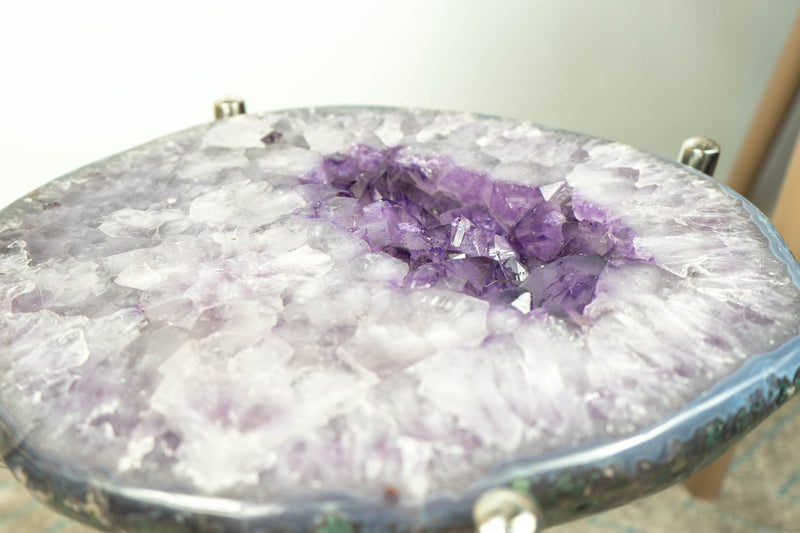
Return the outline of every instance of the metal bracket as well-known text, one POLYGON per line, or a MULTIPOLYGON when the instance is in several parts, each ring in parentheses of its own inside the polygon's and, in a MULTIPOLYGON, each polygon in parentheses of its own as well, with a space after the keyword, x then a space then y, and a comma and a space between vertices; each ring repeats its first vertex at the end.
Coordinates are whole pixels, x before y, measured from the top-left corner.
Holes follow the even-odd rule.
POLYGON ((537 504, 530 495, 519 491, 507 488, 496 488, 483 493, 477 500, 473 508, 473 518, 476 528, 476 533, 537 533, 541 519, 541 512, 537 504))
POLYGON ((712 177, 720 154, 720 147, 718 143, 706 137, 692 137, 684 141, 681 147, 677 160, 682 163, 708 175, 712 177))
POLYGON ((215 120, 219 120, 246 113, 244 100, 240 99, 221 99, 214 102, 214 112, 215 120))

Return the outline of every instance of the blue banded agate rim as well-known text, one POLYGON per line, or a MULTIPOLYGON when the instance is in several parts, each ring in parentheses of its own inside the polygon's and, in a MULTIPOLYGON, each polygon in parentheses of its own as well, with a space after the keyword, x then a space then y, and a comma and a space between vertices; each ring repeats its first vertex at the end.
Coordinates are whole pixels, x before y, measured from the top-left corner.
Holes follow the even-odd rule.
MULTIPOLYGON (((138 148, 139 160, 153 147, 180 152, 183 138, 191 150, 232 157, 236 168, 260 169, 276 183, 273 194, 304 189, 291 198, 286 223, 303 216, 342 229, 342 215, 369 225, 390 218, 421 240, 389 232, 349 236, 366 256, 382 258, 380 282, 406 294, 431 290, 464 295, 486 314, 520 314, 553 327, 580 330, 596 308, 604 273, 613 267, 657 262, 639 242, 636 226, 621 224, 616 214, 596 207, 582 195, 592 185, 573 175, 583 169, 615 186, 635 183, 625 196, 647 189, 648 170, 678 174, 705 192, 713 189, 739 206, 775 261, 783 265, 795 289, 800 288, 800 269, 775 229, 759 211, 729 189, 690 169, 620 145, 580 135, 497 119, 471 115, 370 108, 334 109, 300 110, 244 117, 192 129, 138 148), (376 139, 321 140, 291 121, 323 125, 372 113, 382 119, 397 115, 418 120, 414 135, 433 129, 426 140, 399 150, 389 141, 407 132, 389 127, 376 139), (503 131, 517 131, 523 155, 540 140, 570 147, 551 168, 501 160, 503 131), (520 183, 513 179, 498 179, 488 166, 511 178, 536 167, 545 175, 544 181, 501 190, 504 195, 529 201, 541 212, 524 218, 529 205, 507 201, 488 222, 469 209, 498 190, 497 183, 520 183), (432 193, 422 181, 413 189, 383 190, 382 173, 402 177, 421 168, 428 169, 443 188, 432 193), (237 128, 259 134, 243 161, 217 132, 237 128), (278 176, 268 159, 284 148, 298 159, 299 170, 290 176, 278 176), (475 157, 447 145, 453 131, 471 142, 489 136, 475 157), (546 292, 565 268, 576 282, 556 294, 546 292), (454 177, 484 188, 478 196, 449 182, 454 177), (616 151, 643 160, 641 167, 617 164, 616 151), (417 196, 432 218, 404 202, 421 191, 429 194, 417 196), (569 211, 553 207, 567 187, 569 211), (311 164, 304 160, 303 149, 320 154, 311 164), (492 131, 463 132, 476 124, 492 131), (575 227, 592 237, 575 238, 575 227), (594 155, 605 162, 592 168, 594 155), (362 181, 350 179, 354 171, 362 181)), ((374 499, 365 494, 318 492, 268 499, 211 495, 139 482, 105 468, 67 461, 51 451, 42 451, 30 437, 38 429, 25 427, 3 402, 0 417, 5 425, 0 449, 13 472, 39 498, 67 514, 105 529, 139 529, 170 527, 177 531, 471 531, 474 500, 491 487, 508 487, 531 494, 542 508, 544 525, 551 525, 608 508, 660 489, 706 465, 796 392, 800 338, 795 331, 772 350, 763 350, 738 362, 735 370, 715 379, 709 389, 650 423, 584 438, 583 442, 545 449, 540 453, 515 452, 486 468, 462 489, 433 492, 415 500, 374 499)), ((92 172, 110 169, 124 180, 132 176, 122 154, 66 176, 5 210, 3 224, 14 218, 52 213, 70 207, 63 197, 93 181, 92 172)), ((119 282, 113 289, 127 298, 159 289, 150 272, 120 270, 116 263, 105 267, 119 282)), ((242 240, 211 212, 200 209, 209 203, 194 191, 188 200, 189 223, 203 225, 211 243, 216 232, 242 240)), ((124 206, 116 206, 98 225, 109 241, 142 238, 124 206)), ((391 379, 379 362, 357 353, 349 363, 382 379, 391 379)), ((167 224, 164 240, 195 229, 155 216, 159 228, 167 224)), ((43 312, 25 296, 10 310, 22 315, 43 312)), ((219 188, 218 175, 192 169, 211 189, 219 188)), ((258 179, 244 174, 220 186, 251 184, 258 179)), ((152 325, 151 299, 139 302, 152 325)), ((222 251, 223 259, 232 259, 243 251, 235 248, 222 251)), ((302 261, 325 261, 310 251, 302 261)), ((512 335, 504 330, 489 332, 485 337, 512 335)), ((108 310, 85 309, 101 318, 108 310)), ((492 345, 482 338, 478 350, 492 345)), ((42 301, 56 296, 40 293, 42 301)))

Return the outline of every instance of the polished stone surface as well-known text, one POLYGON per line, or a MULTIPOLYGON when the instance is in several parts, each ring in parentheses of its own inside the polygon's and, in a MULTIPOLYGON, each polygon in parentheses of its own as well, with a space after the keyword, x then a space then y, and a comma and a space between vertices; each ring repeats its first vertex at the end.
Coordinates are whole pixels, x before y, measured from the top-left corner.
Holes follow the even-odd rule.
POLYGON ((321 109, 241 116, 183 132, 83 168, 38 190, 5 210, 0 218, 3 249, 0 259, 0 406, 17 439, 45 458, 106 472, 117 484, 260 502, 342 493, 382 504, 412 505, 435 496, 459 494, 504 461, 630 436, 694 402, 707 389, 757 355, 774 350, 798 335, 800 294, 786 266, 742 202, 713 181, 677 165, 623 145, 506 120, 461 114, 385 109, 321 109))

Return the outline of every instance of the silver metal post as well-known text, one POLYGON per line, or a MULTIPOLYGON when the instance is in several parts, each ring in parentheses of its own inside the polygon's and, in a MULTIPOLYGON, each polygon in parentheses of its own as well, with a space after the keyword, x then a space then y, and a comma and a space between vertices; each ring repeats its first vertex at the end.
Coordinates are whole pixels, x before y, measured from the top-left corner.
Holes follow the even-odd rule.
POLYGON ((684 141, 681 147, 677 160, 682 163, 708 175, 712 177, 720 154, 720 147, 718 143, 706 137, 692 137, 684 141))
POLYGON ((473 518, 476 528, 476 533, 536 533, 539 526, 541 513, 538 506, 529 495, 512 489, 499 488, 490 490, 480 496, 473 507, 473 518))
POLYGON ((246 113, 244 100, 240 99, 222 99, 214 102, 214 115, 216 120, 218 120, 246 113))

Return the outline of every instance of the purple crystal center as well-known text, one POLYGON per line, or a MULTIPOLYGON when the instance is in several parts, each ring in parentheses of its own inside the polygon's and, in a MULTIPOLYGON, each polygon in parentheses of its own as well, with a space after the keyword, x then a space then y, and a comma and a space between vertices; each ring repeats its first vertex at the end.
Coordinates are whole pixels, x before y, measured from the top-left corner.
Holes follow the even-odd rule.
POLYGON ((441 156, 409 155, 400 147, 380 149, 361 144, 324 158, 323 171, 306 177, 307 183, 328 185, 328 194, 315 198, 313 216, 328 219, 348 231, 358 233, 374 251, 382 251, 406 262, 410 268, 403 285, 408 288, 443 288, 472 295, 496 304, 513 304, 524 312, 539 308, 556 315, 578 316, 592 299, 597 280, 606 263, 636 260, 629 229, 601 215, 592 220, 577 217, 572 204, 572 188, 564 181, 541 187, 496 180, 483 173, 458 166, 451 158, 441 156))

